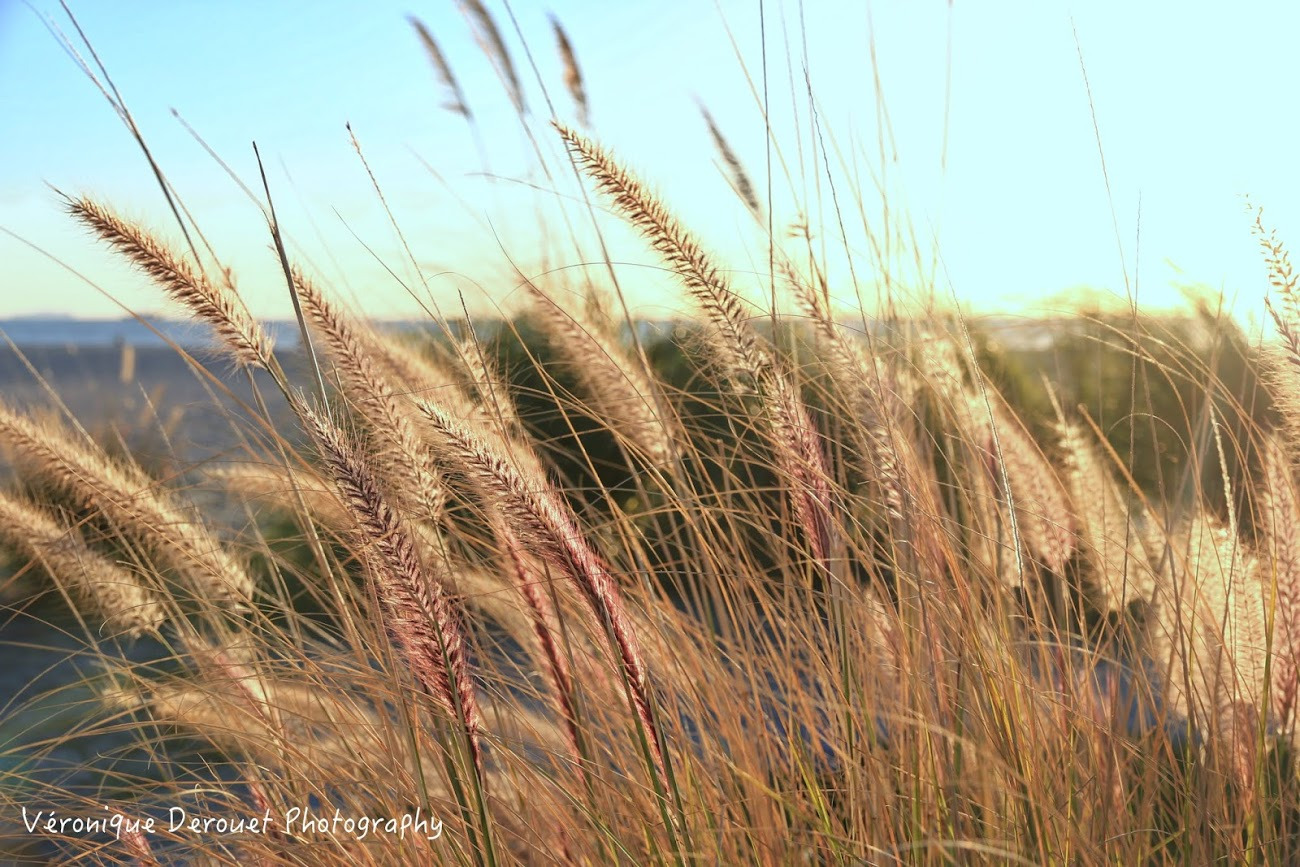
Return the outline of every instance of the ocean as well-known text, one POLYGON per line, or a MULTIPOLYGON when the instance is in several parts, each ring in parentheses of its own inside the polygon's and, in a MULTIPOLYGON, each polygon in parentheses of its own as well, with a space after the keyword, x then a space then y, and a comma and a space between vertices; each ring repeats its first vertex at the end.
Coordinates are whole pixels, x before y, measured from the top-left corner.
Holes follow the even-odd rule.
MULTIPOLYGON (((102 348, 129 344, 139 348, 164 347, 174 343, 187 349, 205 349, 213 346, 211 331, 207 326, 188 321, 145 317, 145 321, 128 318, 116 320, 92 320, 67 317, 33 317, 13 319, 0 319, 0 332, 15 344, 22 347, 76 346, 82 348, 102 348)), ((263 323, 279 347, 288 348, 298 344, 298 327, 294 321, 268 321, 263 323)))
MULTIPOLYGON (((140 349, 169 347, 173 343, 187 350, 216 348, 210 327, 190 320, 142 317, 145 321, 129 318, 110 320, 79 319, 68 315, 0 319, 0 345, 6 335, 18 347, 111 348, 128 344, 140 349)), ((300 332, 297 322, 292 320, 263 320, 262 324, 278 349, 292 349, 298 345, 300 332)), ((439 333, 438 327, 429 320, 379 320, 374 324, 385 331, 439 333)), ((669 322, 644 321, 637 324, 642 339, 660 336, 669 332, 675 323, 669 322)), ((476 323, 481 337, 492 329, 485 323, 476 323)), ((450 325, 456 331, 457 322, 450 325)))

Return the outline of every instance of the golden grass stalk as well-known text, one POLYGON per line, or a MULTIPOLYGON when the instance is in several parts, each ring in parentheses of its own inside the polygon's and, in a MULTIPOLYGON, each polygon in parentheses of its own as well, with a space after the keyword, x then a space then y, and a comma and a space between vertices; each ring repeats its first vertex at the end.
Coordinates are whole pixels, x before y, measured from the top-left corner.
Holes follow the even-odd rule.
MULTIPOLYGON (((453 400, 442 400, 440 394, 437 403, 470 428, 481 434, 500 452, 509 456, 521 473, 537 478, 546 478, 546 472, 537 450, 529 439, 512 397, 510 385, 487 356, 477 337, 471 334, 459 343, 457 350, 458 361, 479 400, 472 401, 464 390, 458 388, 449 395, 453 400)), ((423 425, 428 423, 422 411, 419 417, 423 425)))
POLYGON ((818 439, 803 402, 788 376, 762 344, 750 324, 740 300, 694 238, 671 215, 656 196, 596 144, 559 123, 555 124, 575 160, 632 224, 636 226, 675 271, 722 339, 709 345, 717 351, 725 375, 740 392, 753 382, 763 395, 763 403, 778 459, 792 484, 795 510, 808 536, 814 558, 825 564, 830 544, 830 513, 829 476, 818 439))
POLYGON ((1103 460, 1091 438, 1078 424, 1067 422, 1060 425, 1061 447, 1065 465, 1066 482, 1081 539, 1086 546, 1100 603, 1104 609, 1117 610, 1136 600, 1150 600, 1154 585, 1151 565, 1136 525, 1107 465, 1103 460))
POLYGON ((644 236, 680 278, 722 339, 709 345, 718 353, 724 371, 735 381, 745 382, 768 368, 770 361, 749 324, 749 319, 741 299, 732 290, 722 273, 709 259, 695 238, 685 230, 657 197, 639 180, 618 164, 608 152, 584 136, 557 122, 555 126, 575 161, 597 186, 644 236))
MULTIPOLYGON (((413 343, 398 336, 378 334, 363 321, 347 318, 352 334, 358 345, 378 366, 399 398, 405 400, 419 398, 436 400, 464 420, 487 425, 498 419, 489 407, 472 399, 454 368, 452 361, 429 358, 413 343)), ((517 423, 511 402, 505 397, 503 384, 496 394, 503 406, 499 408, 509 422, 517 423)), ((469 372, 472 384, 480 381, 472 366, 481 362, 460 357, 456 361, 469 372)), ((333 316, 343 316, 334 309, 333 316)))
POLYGON ((16 551, 41 563, 57 584, 69 594, 74 602, 83 604, 103 617, 108 628, 136 637, 143 634, 156 632, 167 619, 167 612, 154 592, 129 571, 88 546, 77 529, 60 522, 44 510, 25 500, 0 492, 0 538, 16 551))
POLYGON ((359 526, 356 542, 369 553, 369 563, 375 575, 386 628, 403 650, 409 667, 427 695, 463 726, 469 751, 476 768, 483 770, 479 732, 481 720, 477 699, 464 656, 458 616, 444 592, 441 576, 430 576, 420 562, 412 535, 381 493, 374 474, 333 423, 305 406, 298 409, 328 466, 342 498, 359 526))
MULTIPOLYGON (((292 769, 293 763, 307 758, 313 767, 331 766, 335 771, 373 769, 393 765, 392 733, 385 727, 384 702, 365 697, 364 688, 376 686, 344 669, 332 671, 334 659, 313 659, 314 676, 300 669, 279 673, 265 663, 259 665, 243 647, 227 650, 219 644, 195 645, 190 650, 197 671, 190 676, 170 682, 140 680, 138 689, 114 687, 103 698, 120 709, 153 708, 155 718, 203 731, 227 747, 235 747, 283 772, 292 769)), ((532 745, 554 752, 565 748, 564 736, 550 720, 529 709, 490 700, 479 705, 484 717, 503 727, 509 725, 532 745)), ((418 757, 422 768, 430 759, 418 757)), ((426 768, 429 777, 436 762, 426 768)), ((415 772, 412 761, 405 770, 415 772)))
POLYGON ((861 599, 866 637, 866 645, 878 654, 879 669, 887 694, 894 694, 900 686, 899 679, 904 673, 898 615, 881 597, 880 593, 873 587, 867 587, 862 592, 861 599))
POLYGON ((1300 285, 1300 278, 1296 275, 1290 262, 1288 250, 1274 230, 1265 227, 1261 208, 1257 208, 1251 230, 1263 251, 1271 295, 1265 297, 1266 306, 1281 339, 1281 345, 1265 351, 1265 357, 1271 361, 1267 368, 1274 398, 1282 412, 1282 417, 1289 444, 1293 449, 1300 444, 1300 285))
POLYGON ((699 107, 717 151, 727 169, 729 182, 738 196, 755 219, 761 224, 765 222, 764 212, 758 196, 746 170, 706 107, 701 103, 699 107))
POLYGON ((984 573, 1009 589, 1023 587, 1026 579, 1023 559, 1017 554, 1024 552, 1024 540, 1015 538, 1010 510, 1000 493, 999 471, 995 451, 988 442, 965 442, 958 439, 958 448, 965 453, 956 468, 958 479, 954 495, 960 498, 961 506, 955 521, 965 538, 971 559, 983 567, 984 573))
POLYGON ((821 564, 828 564, 832 542, 833 509, 829 473, 818 434, 802 399, 788 377, 770 369, 759 381, 759 390, 771 419, 771 428, 777 451, 776 461, 789 474, 795 513, 808 538, 813 558, 821 564))
POLYGON ((1292 728, 1300 666, 1300 502, 1297 498, 1291 462, 1279 438, 1273 433, 1264 439, 1261 459, 1262 469, 1258 491, 1256 525, 1261 531, 1263 547, 1276 587, 1272 637, 1273 667, 1271 706, 1278 723, 1287 731, 1292 728))
POLYGON ((914 473, 919 461, 901 423, 902 414, 892 391, 892 379, 879 359, 869 356, 860 342, 850 340, 833 317, 823 295, 802 279, 789 263, 783 263, 782 270, 787 282, 815 325, 829 350, 830 362, 829 371, 839 393, 847 398, 856 423, 849 426, 850 434, 860 442, 854 456, 866 478, 874 484, 880 492, 889 515, 896 520, 903 520, 905 501, 924 494, 925 486, 917 486, 914 473))
POLYGON ((330 482, 310 470, 292 469, 270 463, 234 463, 206 470, 205 474, 224 489, 235 492, 245 501, 265 500, 277 508, 294 514, 300 507, 298 495, 302 497, 302 504, 316 522, 337 533, 345 533, 351 526, 351 517, 339 500, 330 482))
POLYGON ((593 415, 615 433, 634 445, 653 465, 664 466, 672 458, 672 448, 669 433, 657 409, 657 387, 645 373, 643 366, 630 356, 606 322, 599 322, 579 311, 566 310, 529 280, 526 284, 541 329, 562 360, 576 376, 592 403, 593 415))
POLYGON ((480 48, 493 64, 517 113, 523 115, 527 110, 521 84, 511 57, 494 19, 480 0, 458 0, 459 6, 470 22, 480 48))
POLYGON ((535 639, 542 653, 546 672, 565 730, 568 746, 575 760, 580 763, 583 759, 582 736, 576 709, 573 679, 570 667, 557 642, 559 628, 554 609, 544 587, 544 576, 532 563, 520 541, 498 515, 494 520, 494 534, 504 547, 521 593, 528 605, 533 621, 535 639))
POLYGON ((1270 287, 1278 293, 1278 305, 1282 309, 1282 314, 1274 313, 1275 320, 1281 319, 1286 326, 1293 328, 1300 324, 1300 276, 1296 275, 1291 265, 1287 248, 1274 231, 1264 226, 1262 208, 1256 208, 1252 231, 1263 251, 1270 287))
POLYGON ((1009 589, 1021 587, 1025 580, 1023 553, 1025 546, 1008 504, 1000 494, 1005 494, 994 428, 990 421, 985 399, 967 384, 963 354, 951 336, 925 333, 920 341, 921 349, 919 363, 938 401, 945 428, 944 452, 954 474, 953 494, 957 499, 953 523, 959 535, 965 538, 970 557, 982 567, 985 573, 1009 589))
MULTIPOLYGON (((498 505, 512 532, 524 543, 537 545, 542 556, 559 568, 584 598, 600 632, 609 635, 619 658, 634 709, 644 729, 658 771, 662 775, 665 769, 647 669, 642 661, 641 646, 625 612, 616 583, 599 555, 588 545, 567 505, 543 478, 525 478, 508 458, 495 452, 484 439, 456 421, 442 408, 427 402, 420 405, 433 427, 443 435, 443 461, 473 481, 488 499, 498 505)), ((667 790, 666 778, 659 781, 667 790)))
MULTIPOLYGON (((299 494, 312 521, 340 539, 349 540, 357 529, 354 517, 340 500, 332 484, 311 471, 291 470, 271 464, 237 464, 209 471, 208 476, 228 490, 238 492, 243 499, 255 498, 264 499, 276 508, 290 514, 297 514, 300 508, 299 494)), ((447 578, 446 592, 459 598, 462 604, 492 619, 524 646, 533 633, 532 622, 516 601, 508 580, 490 571, 468 564, 451 562, 446 551, 447 545, 438 535, 437 529, 422 522, 409 527, 417 547, 421 562, 438 564, 432 571, 447 578)))
POLYGON ((87 197, 67 201, 68 211, 156 282, 170 297, 186 306, 196 318, 210 325, 240 363, 256 367, 269 368, 272 362, 272 342, 239 299, 227 273, 224 286, 213 285, 204 274, 196 272, 188 262, 172 253, 167 247, 143 229, 126 221, 104 206, 87 197))
POLYGON ((459 401, 463 400, 465 406, 473 406, 472 412, 457 413, 466 422, 475 423, 499 437, 508 438, 507 434, 522 432, 524 428, 509 393, 509 387, 485 353, 483 345, 472 335, 461 340, 457 348, 457 357, 479 399, 477 403, 471 400, 461 391, 449 401, 442 393, 422 394, 425 399, 432 399, 454 410, 459 407, 459 401))
POLYGON ((1066 490, 1057 474, 1030 435, 1003 399, 986 384, 983 395, 968 394, 966 415, 970 423, 970 434, 988 457, 988 470, 1005 500, 1014 504, 1017 530, 1026 549, 1054 574, 1061 575, 1076 546, 1075 518, 1066 490))
POLYGON ((469 118, 473 117, 457 78, 432 33, 421 20, 413 16, 408 16, 407 20, 415 30, 441 83, 446 87, 451 99, 443 104, 443 108, 469 118))
POLYGON ((1070 507, 1067 494, 1056 472, 1021 423, 999 398, 994 398, 992 423, 997 426, 1001 458, 1017 513, 1019 529, 1029 550, 1053 573, 1061 575, 1074 551, 1076 542, 1075 519, 1070 507))
MULTIPOLYGON (((251 655, 238 648, 232 651, 213 645, 196 647, 192 654, 213 691, 252 710, 260 719, 275 727, 290 742, 324 738, 345 747, 350 732, 359 732, 372 740, 369 749, 357 751, 368 763, 376 762, 392 747, 381 744, 380 737, 384 732, 383 721, 375 706, 364 701, 360 694, 331 679, 313 680, 304 674, 279 674, 267 669, 258 670, 251 655)), ((530 709, 490 699, 479 704, 483 718, 500 728, 509 725, 516 731, 527 736, 528 742, 554 753, 565 746, 563 735, 550 720, 530 709)), ((341 676, 335 672, 326 678, 341 676)))
POLYGON ((160 867, 160 864, 154 854, 147 837, 137 826, 132 825, 122 829, 121 836, 124 847, 129 855, 133 858, 140 867, 160 867))
POLYGON ((141 689, 115 689, 102 696, 106 704, 124 710, 145 710, 157 722, 193 729, 224 749, 232 750, 283 773, 297 765, 310 767, 313 773, 329 774, 346 779, 392 767, 391 746, 379 717, 320 684, 296 684, 286 679, 253 675, 233 680, 225 677, 196 677, 181 681, 151 684, 141 689))
POLYGON ((1212 745, 1240 783, 1248 786, 1253 778, 1254 752, 1267 685, 1264 678, 1268 656, 1267 613, 1271 592, 1262 579, 1259 562, 1230 530, 1199 513, 1179 536, 1177 555, 1155 589, 1153 612, 1153 659, 1168 672, 1165 681, 1166 699, 1171 710, 1189 716, 1200 730, 1214 736, 1212 745))
POLYGON ((129 535, 150 551, 161 565, 185 577, 201 596, 244 606, 254 594, 254 582, 245 569, 214 539, 204 525, 188 518, 167 492, 135 464, 113 461, 97 446, 53 424, 40 424, 0 402, 0 442, 15 450, 37 477, 56 484, 84 506, 97 509, 121 532, 129 535))
MULTIPOLYGON (((130 687, 116 687, 101 695, 105 704, 120 711, 145 711, 154 722, 194 732, 224 751, 247 758, 266 771, 266 783, 244 779, 257 815, 273 808, 267 783, 280 791, 279 804, 297 804, 304 793, 335 804, 345 813, 368 815, 393 808, 392 798, 418 786, 422 798, 427 795, 435 813, 446 815, 454 808, 454 794, 439 773, 437 762, 428 750, 413 754, 394 743, 393 721, 382 707, 335 682, 311 679, 297 674, 260 674, 241 666, 210 660, 186 680, 140 683, 130 687)), ((490 799, 494 822, 517 838, 528 832, 517 820, 524 795, 510 776, 495 769, 486 770, 497 796, 490 799)), ((485 713, 527 734, 532 744, 551 753, 565 746, 554 726, 517 707, 502 709, 488 704, 485 713)), ((288 848, 304 842, 301 837, 289 837, 273 828, 268 836, 275 844, 269 863, 282 864, 288 848)), ((535 851, 546 842, 532 839, 522 848, 518 839, 509 842, 518 857, 535 851)), ((370 850, 367 856, 375 860, 346 863, 392 863, 381 858, 392 850, 370 850)), ((528 791, 531 802, 547 787, 533 782, 528 791)), ((368 853, 349 853, 351 858, 368 853)))
POLYGON ((370 341, 364 338, 365 329, 329 301, 305 275, 296 271, 292 278, 305 313, 335 360, 347 394, 373 432, 375 469, 386 490, 398 503, 417 509, 421 520, 434 524, 441 520, 446 494, 439 473, 417 431, 409 404, 398 399, 393 386, 374 359, 370 341))
POLYGON ((1212 547, 1204 545, 1200 553, 1203 558, 1213 558, 1213 563, 1197 569, 1212 609, 1227 611, 1224 641, 1228 651, 1223 659, 1227 669, 1222 674, 1227 693, 1219 705, 1244 702, 1259 711, 1266 689, 1264 677, 1269 646, 1266 614, 1272 592, 1264 585, 1258 560, 1228 528, 1214 525, 1211 538, 1212 547))
POLYGON ((563 80, 576 108, 578 121, 583 126, 589 126, 589 106, 581 70, 577 62, 576 56, 570 40, 565 30, 556 16, 551 15, 550 20, 563 67, 563 80))

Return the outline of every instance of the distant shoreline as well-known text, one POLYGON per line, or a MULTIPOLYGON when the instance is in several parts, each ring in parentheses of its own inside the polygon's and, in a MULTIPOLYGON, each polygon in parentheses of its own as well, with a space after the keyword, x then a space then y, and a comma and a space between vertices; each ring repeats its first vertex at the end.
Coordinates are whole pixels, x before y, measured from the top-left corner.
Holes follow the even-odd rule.
MULTIPOLYGON (((35 348, 77 350, 116 349, 128 344, 138 349, 181 347, 188 351, 221 350, 207 325, 190 320, 144 315, 142 321, 132 318, 108 319, 86 319, 62 315, 46 316, 19 316, 0 320, 0 348, 8 341, 22 349, 35 348)), ((1040 349, 1050 342, 1051 331, 1076 317, 1043 318, 1012 316, 970 316, 967 321, 979 324, 1008 347, 1023 349, 1040 349)), ((260 320, 278 349, 293 350, 300 345, 300 331, 296 320, 260 320)), ((371 320, 378 328, 394 332, 439 333, 439 325, 428 319, 371 320)), ((642 339, 670 333, 682 321, 664 320, 642 320, 637 323, 642 339)), ((844 320, 844 328, 854 331, 862 330, 862 319, 844 320)), ((476 325, 480 338, 491 330, 479 319, 476 325)))
MULTIPOLYGON (((19 347, 98 349, 115 348, 128 344, 137 348, 168 348, 173 344, 189 350, 218 348, 209 327, 199 321, 143 316, 144 322, 133 318, 109 319, 83 319, 64 316, 0 318, 0 334, 19 347)), ((296 320, 260 320, 278 349, 294 349, 299 345, 300 331, 296 320)), ((438 332, 438 325, 427 319, 408 320, 370 320, 379 329, 395 332, 438 332)), ((642 325, 649 329, 671 327, 671 323, 647 322, 642 325)))
MULTIPOLYGON (((0 332, 19 347, 56 347, 109 348, 129 343, 137 348, 168 347, 171 342, 188 349, 214 347, 210 330, 205 326, 189 320, 176 320, 157 317, 144 317, 145 323, 132 318, 116 319, 81 319, 70 317, 21 317, 0 321, 0 332)), ((297 323, 286 321, 266 321, 265 325, 278 346, 288 348, 298 345, 297 323)))

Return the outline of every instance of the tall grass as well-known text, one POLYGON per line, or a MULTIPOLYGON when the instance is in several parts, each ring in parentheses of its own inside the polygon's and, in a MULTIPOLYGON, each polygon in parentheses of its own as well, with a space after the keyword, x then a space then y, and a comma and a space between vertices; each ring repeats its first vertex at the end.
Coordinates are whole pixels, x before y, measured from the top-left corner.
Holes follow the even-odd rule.
MULTIPOLYGON (((67 198, 68 213, 212 332, 256 390, 240 460, 194 471, 257 519, 237 528, 188 504, 185 485, 111 453, 69 421, 0 404, 0 446, 14 465, 13 492, 0 494, 0 541, 67 595, 98 664, 91 732, 128 732, 147 763, 114 769, 105 788, 0 786, 0 810, 163 815, 171 805, 229 820, 277 817, 271 827, 230 833, 50 834, 65 855, 111 863, 345 864, 452 863, 1293 863, 1300 858, 1300 789, 1292 763, 1300 627, 1295 340, 1300 320, 1286 247, 1258 221, 1284 349, 1247 346, 1231 322, 1211 317, 1198 345, 1141 316, 1104 334, 1145 388, 1114 396, 1135 419, 1151 412, 1153 391, 1192 396, 1165 424, 1182 448, 1179 475, 1151 486, 1133 467, 1158 455, 1122 456, 1066 380, 1014 387, 1002 360, 978 345, 978 323, 933 318, 924 324, 860 309, 857 331, 830 304, 858 287, 837 287, 805 223, 789 245, 768 237, 770 296, 789 291, 802 315, 752 304, 735 291, 730 274, 670 209, 672 178, 661 197, 591 135, 533 119, 503 31, 483 3, 460 3, 552 181, 572 175, 588 205, 566 214, 575 248, 604 240, 603 206, 638 231, 700 312, 677 375, 608 312, 622 295, 608 254, 608 280, 558 286, 525 279, 531 305, 525 324, 431 323, 456 338, 409 346, 348 311, 323 283, 289 262, 285 275, 326 373, 319 395, 247 312, 232 275, 89 197, 67 198), (286 825, 288 810, 387 820, 420 813, 444 823, 441 836, 327 832, 286 825), (1259 413, 1211 359, 1231 344, 1279 410, 1259 413), (159 641, 164 659, 141 663, 128 651, 133 636, 159 641), (277 431, 267 405, 285 401, 300 429, 277 431)), ((762 224, 769 209, 710 115, 705 118, 743 206, 762 224)), ((555 21, 565 85, 584 125, 591 111, 575 44, 555 21)), ((458 116, 476 117, 430 29, 412 21, 458 116)), ((73 731, 39 745, 49 755, 88 731, 73 731)))

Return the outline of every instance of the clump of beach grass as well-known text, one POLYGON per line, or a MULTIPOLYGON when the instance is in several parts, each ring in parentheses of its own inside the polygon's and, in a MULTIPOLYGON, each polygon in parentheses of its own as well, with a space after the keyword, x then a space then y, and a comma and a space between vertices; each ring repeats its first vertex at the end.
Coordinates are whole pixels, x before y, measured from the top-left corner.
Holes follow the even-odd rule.
MULTIPOLYGON (((120 840, 58 839, 62 855, 144 863, 824 863, 1290 863, 1300 856, 1300 782, 1292 762, 1300 619, 1294 384, 1300 311, 1285 246, 1256 218, 1283 348, 1245 347, 1242 362, 1270 388, 1266 411, 1250 409, 1205 352, 1136 315, 1105 350, 1152 387, 1118 396, 1125 418, 1152 417, 1151 390, 1190 391, 1183 418, 1167 417, 1180 476, 1145 483, 1134 439, 1127 460, 1068 381, 1013 380, 977 344, 979 322, 858 310, 856 332, 835 305, 860 291, 856 272, 834 278, 804 216, 791 244, 765 235, 764 304, 742 297, 732 271, 671 212, 673 178, 662 196, 591 135, 529 113, 551 98, 531 99, 504 32, 482 2, 458 3, 554 186, 570 175, 612 214, 576 207, 563 243, 605 251, 606 216, 630 225, 691 301, 698 321, 671 364, 652 364, 638 334, 597 313, 602 298, 622 298, 613 258, 572 285, 509 267, 531 304, 524 325, 434 319, 429 346, 404 341, 337 303, 329 285, 283 257, 285 281, 323 375, 299 384, 242 302, 233 273, 182 255, 90 196, 66 200, 69 211, 212 333, 255 390, 245 440, 202 471, 207 486, 250 517, 242 528, 188 504, 182 479, 159 479, 70 423, 0 402, 0 443, 16 478, 0 496, 0 543, 24 565, 48 575, 85 625, 100 732, 129 732, 148 766, 99 799, 153 806, 175 800, 233 817, 276 814, 308 802, 339 813, 394 818, 422 811, 447 821, 443 838, 355 839, 273 830, 225 839, 133 834, 120 840), (248 367, 267 373, 299 429, 279 430, 248 367), (142 637, 162 648, 146 663, 122 649, 142 637), (771 305, 783 290, 802 313, 771 305)), ((706 111, 706 124, 738 200, 761 235, 780 204, 761 201, 733 145, 706 111)), ((457 76, 428 26, 410 19, 454 113, 476 123, 457 76)), ((583 127, 594 114, 573 42, 553 18, 562 78, 583 127)), ((90 796, 53 782, 26 793, 74 810, 90 796)), ((542 191, 538 207, 588 200, 542 191)))

